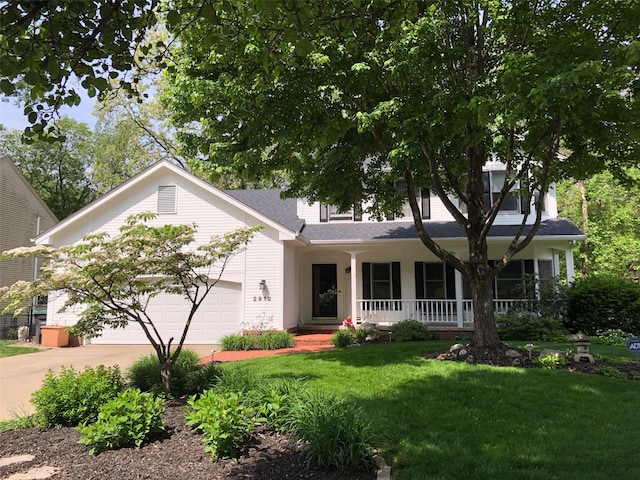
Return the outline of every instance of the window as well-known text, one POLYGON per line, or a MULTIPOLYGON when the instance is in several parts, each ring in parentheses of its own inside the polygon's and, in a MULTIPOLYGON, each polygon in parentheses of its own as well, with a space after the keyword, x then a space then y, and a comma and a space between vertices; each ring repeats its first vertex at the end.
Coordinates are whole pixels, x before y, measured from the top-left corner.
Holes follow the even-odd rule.
MULTIPOLYGON (((417 199, 421 209, 422 219, 430 219, 430 193, 429 189, 420 189, 420 197, 417 199)), ((400 218, 411 220, 414 217, 409 203, 407 199, 402 206, 402 214, 397 216, 392 213, 388 213, 386 216, 387 220, 392 220, 400 218)), ((406 197, 407 193, 406 181, 400 180, 395 182, 395 186, 399 192, 400 192, 406 197)))
POLYGON ((393 262, 391 263, 362 263, 363 292, 363 299, 401 299, 400 262, 393 262))
POLYGON ((177 207, 177 189, 176 185, 168 185, 162 186, 158 186, 158 198, 157 213, 162 214, 172 214, 176 213, 177 207))
POLYGON ((320 222, 347 220, 362 221, 362 213, 361 208, 353 208, 345 212, 340 211, 337 206, 324 204, 320 204, 320 222))
POLYGON ((441 262, 434 263, 420 262, 415 262, 416 299, 456 299, 455 284, 455 271, 453 267, 441 262))
POLYGON ((514 299, 526 297, 527 292, 523 291, 528 282, 526 282, 526 275, 534 275, 534 267, 533 260, 512 260, 504 269, 497 274, 494 280, 494 298, 499 299, 514 299))
MULTIPOLYGON (((483 172, 483 208, 485 212, 489 210, 493 204, 499 199, 501 190, 506 180, 506 171, 490 171, 488 172, 483 172)), ((516 212, 525 213, 529 206, 529 201, 528 197, 521 202, 520 198, 514 194, 512 188, 505 196, 499 210, 505 212, 516 212)), ((459 200, 459 208, 462 213, 467 213, 468 209, 466 204, 459 200)), ((517 182, 514 186, 516 190, 520 187, 517 182)))

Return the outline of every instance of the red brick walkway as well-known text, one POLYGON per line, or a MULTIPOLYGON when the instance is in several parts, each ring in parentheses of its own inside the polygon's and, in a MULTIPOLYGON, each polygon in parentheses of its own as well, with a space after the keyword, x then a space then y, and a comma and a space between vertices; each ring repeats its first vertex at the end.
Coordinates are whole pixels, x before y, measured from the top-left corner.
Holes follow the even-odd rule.
POLYGON ((228 351, 213 352, 213 356, 208 356, 201 358, 201 363, 207 363, 212 361, 223 362, 235 361, 239 360, 290 353, 312 353, 329 350, 334 348, 330 341, 332 334, 301 334, 296 336, 296 343, 294 347, 290 348, 275 350, 228 351))

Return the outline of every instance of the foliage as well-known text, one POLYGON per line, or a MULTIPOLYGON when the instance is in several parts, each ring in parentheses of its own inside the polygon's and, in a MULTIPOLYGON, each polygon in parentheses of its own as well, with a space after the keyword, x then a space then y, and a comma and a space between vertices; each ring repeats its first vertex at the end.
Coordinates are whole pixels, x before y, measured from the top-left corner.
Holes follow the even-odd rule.
POLYGON ((623 166, 637 161, 640 146, 635 92, 638 72, 635 18, 639 7, 631 2, 603 0, 580 2, 408 2, 318 2, 298 3, 248 1, 217 4, 212 18, 184 19, 168 28, 181 40, 174 54, 175 68, 167 73, 169 85, 164 97, 176 124, 190 126, 179 134, 186 153, 206 159, 209 169, 230 169, 245 177, 260 176, 277 169, 288 173, 288 194, 330 204, 345 212, 361 204, 369 216, 380 219, 387 211, 399 214, 408 201, 420 239, 430 251, 466 275, 473 293, 476 344, 498 344, 488 285, 496 273, 532 240, 541 219, 542 203, 552 181, 570 176, 587 175, 611 165, 623 166), (441 201, 467 235, 469 255, 465 261, 439 246, 423 227, 415 194, 428 187, 441 201), (504 201, 515 198, 536 206, 534 228, 522 228, 496 257, 503 259, 490 266, 487 251, 487 235, 504 201), (482 167, 495 158, 505 163, 505 183, 485 209, 482 167), (391 186, 402 179, 407 188, 400 191, 391 186), (558 161, 561 144, 567 154, 558 161))
POLYGON ((101 365, 95 368, 87 367, 81 372, 69 367, 63 367, 58 377, 50 370, 45 376, 40 388, 32 394, 31 401, 35 406, 37 420, 39 424, 46 427, 59 426, 73 426, 95 422, 101 406, 113 398, 124 389, 124 383, 118 367, 105 367, 101 365))
POLYGON ((605 330, 598 330, 595 335, 591 339, 592 343, 608 345, 617 345, 626 347, 626 341, 633 337, 632 334, 619 329, 607 329, 605 330))
POLYGON ((63 310, 80 305, 79 321, 69 330, 72 335, 96 336, 105 328, 124 328, 130 321, 138 324, 156 352, 161 366, 163 390, 170 391, 171 369, 182 347, 193 319, 201 303, 218 282, 227 264, 233 256, 243 250, 259 227, 238 229, 221 236, 213 236, 209 242, 195 247, 196 225, 169 225, 151 213, 141 213, 127 218, 117 235, 111 237, 105 233, 86 235, 82 242, 57 248, 40 245, 29 248, 19 248, 1 253, 0 258, 17 258, 38 255, 48 259, 38 279, 31 282, 18 282, 6 291, 0 290, 3 299, 10 301, 4 312, 19 312, 26 302, 38 295, 45 295, 50 291, 59 291, 68 295, 63 310), (163 340, 153 319, 146 313, 152 298, 162 294, 176 294, 188 299, 191 305, 175 349, 170 348, 174 338, 163 340))
POLYGON ((26 413, 25 411, 17 411, 11 412, 11 418, 8 420, 0 421, 0 432, 11 430, 20 430, 25 429, 36 428, 39 426, 35 415, 26 413))
POLYGON ((243 405, 242 397, 236 392, 219 393, 209 390, 198 397, 194 396, 190 397, 187 403, 185 418, 185 422, 195 430, 202 432, 205 451, 209 453, 213 459, 234 458, 240 446, 251 434, 255 426, 259 423, 255 417, 255 411, 243 405))
POLYGON ((558 277, 542 280, 535 275, 527 274, 523 276, 522 283, 516 291, 520 293, 514 297, 521 301, 519 305, 514 305, 513 309, 525 312, 536 312, 542 316, 553 319, 563 319, 566 315, 568 304, 568 287, 566 282, 560 280, 558 277))
POLYGON ((534 361, 543 368, 546 369, 553 369, 567 364, 567 360, 564 356, 557 354, 551 354, 542 356, 540 356, 534 361))
MULTIPOLYGON (((140 359, 133 363, 127 370, 126 374, 132 386, 146 392, 156 391, 162 388, 162 379, 160 362, 157 355, 151 354, 140 359)), ((201 367, 199 363, 200 357, 195 351, 188 349, 182 349, 173 364, 172 370, 171 393, 175 395, 181 395, 187 393, 192 393, 189 388, 193 377, 197 375, 201 367)))
POLYGON ((599 365, 595 368, 603 375, 609 377, 622 379, 626 379, 627 375, 619 370, 617 368, 605 365, 599 365))
POLYGON ((198 394, 212 388, 217 383, 220 372, 218 364, 214 363, 208 363, 210 364, 200 365, 194 370, 188 373, 186 385, 185 393, 191 393, 198 394))
POLYGON ((350 346, 353 342, 354 339, 353 334, 349 328, 344 330, 338 330, 332 335, 331 339, 331 343, 337 348, 344 348, 350 346))
POLYGON ((590 276, 576 281, 569 291, 569 305, 568 314, 565 324, 573 333, 580 330, 589 335, 596 335, 599 330, 618 329, 640 336, 640 283, 609 276, 590 276))
POLYGON ((58 219, 62 219, 75 212, 97 198, 99 191, 93 177, 93 167, 95 163, 95 137, 87 125, 65 117, 55 123, 59 132, 64 135, 64 141, 52 142, 39 138, 28 144, 22 143, 20 130, 0 131, 0 151, 10 156, 32 186, 58 219))
POLYGON ((552 341, 566 339, 570 332, 565 328, 560 320, 528 313, 508 312, 509 313, 497 316, 498 331, 501 338, 508 340, 521 340, 552 341))
POLYGON ((557 197, 559 213, 575 222, 587 236, 586 244, 575 246, 574 254, 582 274, 611 275, 627 278, 631 273, 628 267, 633 263, 640 266, 640 225, 637 218, 637 213, 640 209, 640 168, 632 167, 621 171, 608 170, 592 176, 581 183, 571 180, 560 182, 557 187, 557 197), (584 190, 584 199, 581 193, 581 186, 584 190))
POLYGON ((241 334, 233 334, 223 337, 220 341, 221 349, 227 351, 269 350, 274 350, 293 347, 295 343, 295 336, 289 332, 281 331, 264 331, 264 332, 241 334))
POLYGON ((324 467, 373 469, 373 462, 370 447, 372 440, 370 424, 364 419, 362 411, 352 404, 336 396, 328 393, 307 391, 301 394, 299 400, 291 406, 289 426, 296 436, 305 441, 309 447, 309 461, 324 467))
POLYGON ((79 443, 89 445, 91 454, 127 446, 139 447, 158 434, 164 432, 162 417, 164 410, 164 403, 162 399, 146 394, 135 388, 131 388, 122 392, 101 407, 96 421, 92 424, 79 426, 81 436, 79 443))
POLYGON ((428 329, 426 325, 417 320, 407 319, 392 325, 390 330, 391 334, 391 340, 401 342, 410 341, 417 341, 430 340, 434 338, 432 333, 428 329))

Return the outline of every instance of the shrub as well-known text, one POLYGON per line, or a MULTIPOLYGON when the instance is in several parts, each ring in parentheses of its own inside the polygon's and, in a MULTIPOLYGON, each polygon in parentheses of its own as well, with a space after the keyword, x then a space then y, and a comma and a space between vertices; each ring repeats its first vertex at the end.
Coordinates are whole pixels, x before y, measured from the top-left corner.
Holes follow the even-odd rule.
POLYGON ((299 379, 276 379, 262 383, 258 389, 257 402, 257 408, 258 412, 267 422, 269 426, 280 432, 285 431, 289 420, 291 410, 305 390, 304 384, 299 379))
POLYGON ((569 304, 568 313, 565 324, 572 332, 582 331, 591 336, 596 335, 599 330, 618 329, 640 336, 640 283, 613 277, 597 276, 591 276, 578 280, 569 290, 569 304))
POLYGON ((596 335, 591 338, 592 343, 599 344, 611 345, 626 346, 626 341, 634 336, 629 333, 619 329, 608 329, 606 330, 600 330, 596 332, 596 335))
MULTIPOLYGON (((127 371, 127 376, 132 386, 146 392, 162 392, 162 381, 159 358, 154 353, 137 360, 127 371)), ((200 375, 199 371, 203 368, 199 363, 200 358, 198 354, 192 350, 186 349, 182 349, 175 362, 172 369, 171 382, 171 393, 175 395, 180 395, 186 393, 195 393, 189 389, 190 382, 191 377, 200 375)))
POLYGON ((536 363, 543 368, 548 369, 553 369, 559 366, 563 366, 567 364, 567 359, 559 354, 551 354, 549 355, 541 356, 536 359, 536 363))
POLYGON ((221 339, 220 344, 221 350, 226 351, 245 351, 255 349, 254 344, 256 340, 256 335, 249 335, 233 334, 224 337, 221 339))
POLYGON ((100 407, 124 389, 124 381, 117 366, 109 368, 101 366, 95 368, 87 367, 81 373, 71 368, 63 367, 58 377, 50 370, 45 376, 41 388, 32 394, 31 401, 35 405, 37 422, 45 427, 58 426, 76 426, 83 423, 91 423, 96 420, 100 407))
POLYGON ((337 348, 344 348, 350 346, 353 342, 353 332, 349 329, 344 330, 339 330, 334 333, 331 338, 331 343, 337 348))
POLYGON ((392 341, 416 341, 429 340, 434 338, 432 334, 424 324, 418 320, 408 319, 409 320, 404 320, 391 326, 392 341))
POLYGON ((164 431, 162 416, 164 409, 163 400, 148 394, 144 394, 138 389, 133 388, 122 392, 100 408, 97 420, 94 424, 79 427, 81 435, 79 443, 89 445, 91 454, 98 452, 129 446, 139 447, 164 431))
POLYGON ((325 393, 304 392, 292 406, 289 418, 288 426, 296 436, 307 443, 309 447, 309 462, 322 467, 349 468, 361 468, 367 470, 373 469, 373 461, 369 446, 372 440, 370 425, 364 421, 361 410, 355 406, 335 396, 325 393))
POLYGON ((361 328, 356 328, 353 335, 355 341, 361 344, 366 342, 367 338, 369 335, 370 330, 369 329, 361 328))
POLYGON ((252 433, 255 427, 259 423, 255 416, 255 411, 244 405, 241 396, 236 392, 218 393, 211 390, 206 392, 199 397, 193 396, 189 398, 185 415, 185 422, 195 430, 202 432, 205 451, 209 453, 213 459, 234 458, 240 446, 252 433))
POLYGON ((560 320, 551 318, 541 317, 534 314, 524 313, 509 312, 506 314, 497 316, 497 327, 500 338, 507 340, 519 340, 554 341, 564 341, 569 333, 560 320))
POLYGON ((291 333, 284 331, 268 331, 258 335, 256 343, 258 349, 267 350, 274 350, 293 347, 295 343, 295 336, 291 333))

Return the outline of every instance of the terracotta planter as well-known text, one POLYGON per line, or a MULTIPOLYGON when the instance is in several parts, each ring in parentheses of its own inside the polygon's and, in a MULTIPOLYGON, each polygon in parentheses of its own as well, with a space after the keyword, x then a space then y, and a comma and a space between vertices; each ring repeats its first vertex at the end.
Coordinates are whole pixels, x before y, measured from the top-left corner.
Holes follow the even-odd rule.
POLYGON ((66 347, 69 343, 69 335, 66 330, 69 326, 57 326, 54 325, 50 326, 42 326, 40 330, 41 330, 41 346, 52 347, 66 347))

